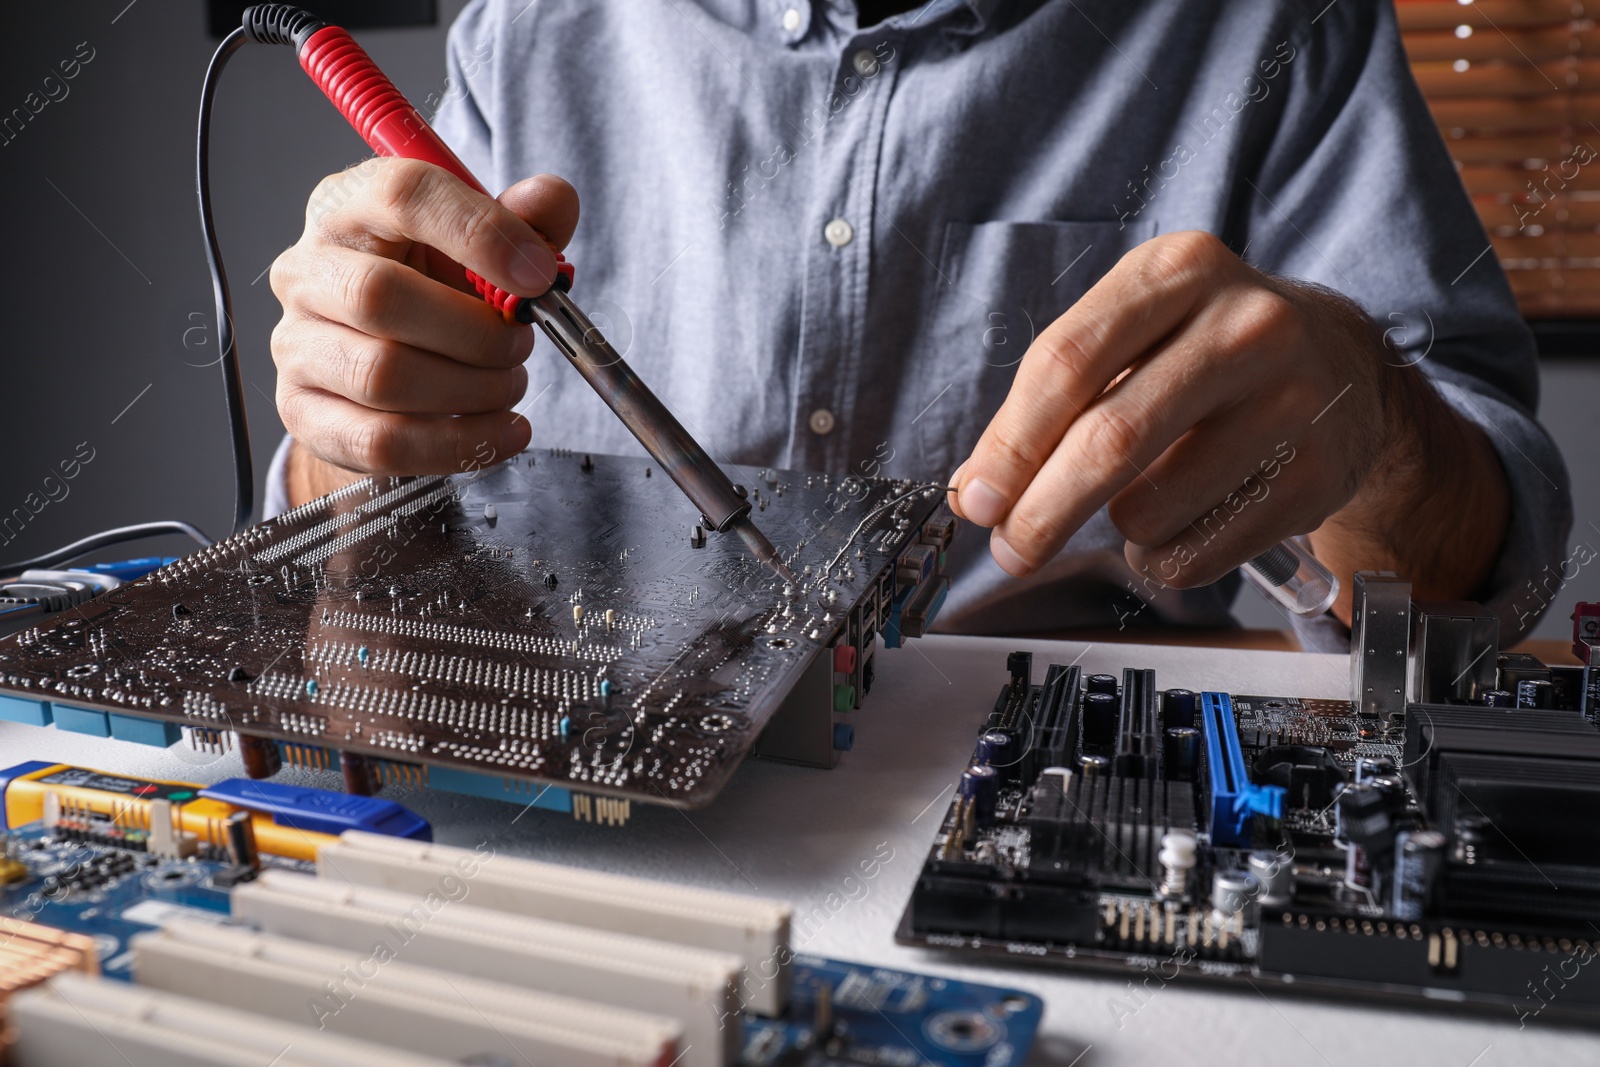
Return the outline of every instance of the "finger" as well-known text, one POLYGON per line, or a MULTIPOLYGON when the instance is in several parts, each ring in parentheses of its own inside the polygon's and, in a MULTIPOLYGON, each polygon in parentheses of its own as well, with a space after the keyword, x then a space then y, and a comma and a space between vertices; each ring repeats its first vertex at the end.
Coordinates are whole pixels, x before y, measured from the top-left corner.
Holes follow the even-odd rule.
POLYGON ((372 238, 391 243, 416 242, 427 245, 507 291, 534 297, 549 287, 556 275, 554 253, 533 226, 500 202, 472 188, 439 167, 413 160, 386 158, 365 163, 354 172, 363 173, 364 185, 339 208, 311 219, 321 232, 337 241, 364 249, 372 238))
POLYGON ((1189 317, 1222 272, 1239 267, 1239 261, 1214 236, 1186 232, 1148 242, 1128 254, 1077 303, 1042 332, 1025 353, 1009 393, 964 466, 959 488, 962 512, 979 525, 999 525, 1071 426, 1113 379, 1189 317))
POLYGON ((389 258, 338 247, 323 247, 314 255, 297 256, 293 268, 283 276, 280 298, 303 313, 346 325, 369 336, 382 337, 478 367, 507 367, 523 362, 532 350, 531 328, 508 323, 480 298, 453 289, 389 258))
POLYGON ((1239 384, 1219 367, 1219 346, 1206 322, 1198 322, 1141 364, 1115 386, 1095 400, 1067 430, 1056 449, 1043 464, 991 537, 991 550, 1001 567, 1017 577, 1030 573, 1058 552, 1070 537, 1117 493, 1136 481, 1159 495, 1160 484, 1151 478, 1148 468, 1190 429, 1236 396, 1239 384))
MULTIPOLYGON (((564 249, 578 224, 579 204, 576 192, 565 180, 553 175, 537 175, 514 184, 496 198, 509 209, 526 221, 557 250, 564 249)), ((426 270, 430 275, 466 292, 475 292, 460 265, 437 250, 420 246, 425 250, 426 270)))
POLYGON ((1272 493, 1284 468, 1297 455, 1294 445, 1273 428, 1282 424, 1259 410, 1248 412, 1233 404, 1207 417, 1145 469, 1149 480, 1134 478, 1107 503, 1111 521, 1130 543, 1143 546, 1161 545, 1180 535, 1196 515, 1204 514, 1211 505, 1238 489, 1255 504, 1264 502, 1272 493))
POLYGON ((527 446, 532 432, 527 420, 511 411, 458 416, 435 416, 374 411, 332 393, 285 384, 280 378, 278 406, 287 430, 295 440, 321 459, 347 469, 378 475, 443 474, 478 469, 519 453, 527 446))
POLYGON ((1163 544, 1147 547, 1126 544, 1124 557, 1136 571, 1154 574, 1166 585, 1181 589, 1208 585, 1288 537, 1308 532, 1319 526, 1328 513, 1302 472, 1287 468, 1274 490, 1270 508, 1250 500, 1243 485, 1222 497, 1201 513, 1191 515, 1182 532, 1163 544))
POLYGON ((273 343, 281 375, 288 375, 296 385, 340 395, 364 407, 382 411, 424 414, 471 414, 510 410, 525 393, 528 377, 522 365, 505 368, 472 367, 389 339, 372 337, 336 323, 319 322, 290 327, 273 343))
POLYGON ((505 207, 527 222, 557 250, 564 249, 575 231, 579 218, 580 205, 577 193, 571 184, 556 175, 540 174, 523 180, 507 188, 497 198, 505 207))

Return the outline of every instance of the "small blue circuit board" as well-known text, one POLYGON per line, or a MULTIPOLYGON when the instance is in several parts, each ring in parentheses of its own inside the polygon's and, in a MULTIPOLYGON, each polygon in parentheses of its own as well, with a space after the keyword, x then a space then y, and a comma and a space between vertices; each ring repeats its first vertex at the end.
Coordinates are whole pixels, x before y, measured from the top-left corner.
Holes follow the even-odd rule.
MULTIPOLYGON (((783 1018, 746 1017, 741 1067, 921 1067, 927 1063, 955 1067, 1014 1067, 1025 1062, 1043 1011, 1039 998, 1019 991, 802 955, 795 957, 790 1008, 783 1018)), ((94 938, 104 976, 131 981, 129 938, 177 918, 202 921, 229 921, 229 891, 212 885, 212 876, 227 864, 205 860, 166 860, 144 853, 54 839, 37 823, 11 831, 14 855, 29 868, 28 878, 0 888, 0 914, 37 922, 94 938)), ((262 855, 264 865, 311 873, 314 864, 262 855)))

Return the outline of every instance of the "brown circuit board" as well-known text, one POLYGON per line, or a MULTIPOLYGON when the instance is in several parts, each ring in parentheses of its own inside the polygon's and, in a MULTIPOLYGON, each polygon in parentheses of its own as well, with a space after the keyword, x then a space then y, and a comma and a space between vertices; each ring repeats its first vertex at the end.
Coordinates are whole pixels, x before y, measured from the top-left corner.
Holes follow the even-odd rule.
POLYGON ((829 660, 823 716, 856 707, 869 684, 880 632, 891 645, 921 632, 943 601, 943 553, 955 526, 937 489, 907 482, 774 471, 744 471, 757 522, 801 578, 789 586, 748 556, 736 536, 697 530, 698 514, 650 460, 534 450, 485 470, 445 477, 368 479, 256 526, 0 643, 0 697, 41 702, 58 726, 131 722, 169 731, 267 739, 296 761, 359 757, 457 791, 526 800, 549 793, 542 806, 569 807, 568 793, 698 808, 713 798, 803 675, 829 660))

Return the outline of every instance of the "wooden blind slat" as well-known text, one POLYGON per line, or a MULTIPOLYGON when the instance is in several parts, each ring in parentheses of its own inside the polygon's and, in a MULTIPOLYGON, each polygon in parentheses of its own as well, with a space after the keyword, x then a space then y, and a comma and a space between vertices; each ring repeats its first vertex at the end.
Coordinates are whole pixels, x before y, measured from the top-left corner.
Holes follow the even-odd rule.
POLYGON ((1451 30, 1460 25, 1472 26, 1475 33, 1481 31, 1496 32, 1495 27, 1514 27, 1558 23, 1593 17, 1585 8, 1598 6, 1570 0, 1483 0, 1465 5, 1449 0, 1401 0, 1395 5, 1401 31, 1422 30, 1451 30))
POLYGON ((1581 230, 1600 227, 1600 198, 1557 197, 1550 202, 1542 204, 1535 202, 1514 203, 1503 199, 1479 199, 1475 201, 1481 220, 1491 233, 1502 231, 1515 232, 1520 227, 1538 226, 1545 229, 1560 228, 1571 230, 1581 230))
POLYGON ((1462 166, 1460 172, 1463 182, 1473 197, 1496 194, 1510 196, 1526 195, 1543 198, 1562 192, 1600 191, 1600 165, 1579 166, 1574 162, 1566 165, 1530 170, 1519 167, 1493 166, 1462 166))
POLYGON ((1576 90, 1594 90, 1600 87, 1600 58, 1575 60, 1565 60, 1537 65, 1505 63, 1477 64, 1458 71, 1448 64, 1413 63, 1413 72, 1420 87, 1430 100, 1460 97, 1554 95, 1576 90))
POLYGON ((1600 125, 1600 93, 1572 93, 1529 98, 1500 98, 1484 97, 1429 100, 1436 121, 1447 130, 1541 130, 1573 125, 1581 127, 1590 122, 1600 125))
MULTIPOLYGON (((1552 162, 1564 160, 1572 156, 1576 140, 1558 132, 1531 134, 1493 134, 1447 137, 1447 147, 1453 159, 1462 164, 1522 164, 1526 162, 1552 162)), ((1588 139, 1580 138, 1576 139, 1600 151, 1600 134, 1595 134, 1588 139)))
POLYGON ((1561 24, 1528 28, 1501 28, 1502 32, 1476 32, 1462 39, 1453 30, 1412 32, 1402 35, 1406 51, 1414 62, 1452 62, 1456 60, 1475 62, 1498 60, 1523 63, 1559 60, 1574 54, 1600 52, 1600 26, 1571 27, 1561 24))

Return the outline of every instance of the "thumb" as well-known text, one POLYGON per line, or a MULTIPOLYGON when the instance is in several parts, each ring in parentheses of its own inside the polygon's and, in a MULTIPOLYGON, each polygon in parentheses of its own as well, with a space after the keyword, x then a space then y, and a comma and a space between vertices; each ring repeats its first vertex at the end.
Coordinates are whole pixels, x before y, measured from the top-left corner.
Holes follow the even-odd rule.
POLYGON ((554 175, 542 174, 522 180, 503 191, 497 198, 501 204, 525 221, 559 251, 570 241, 579 219, 579 201, 575 189, 565 180, 554 175))

